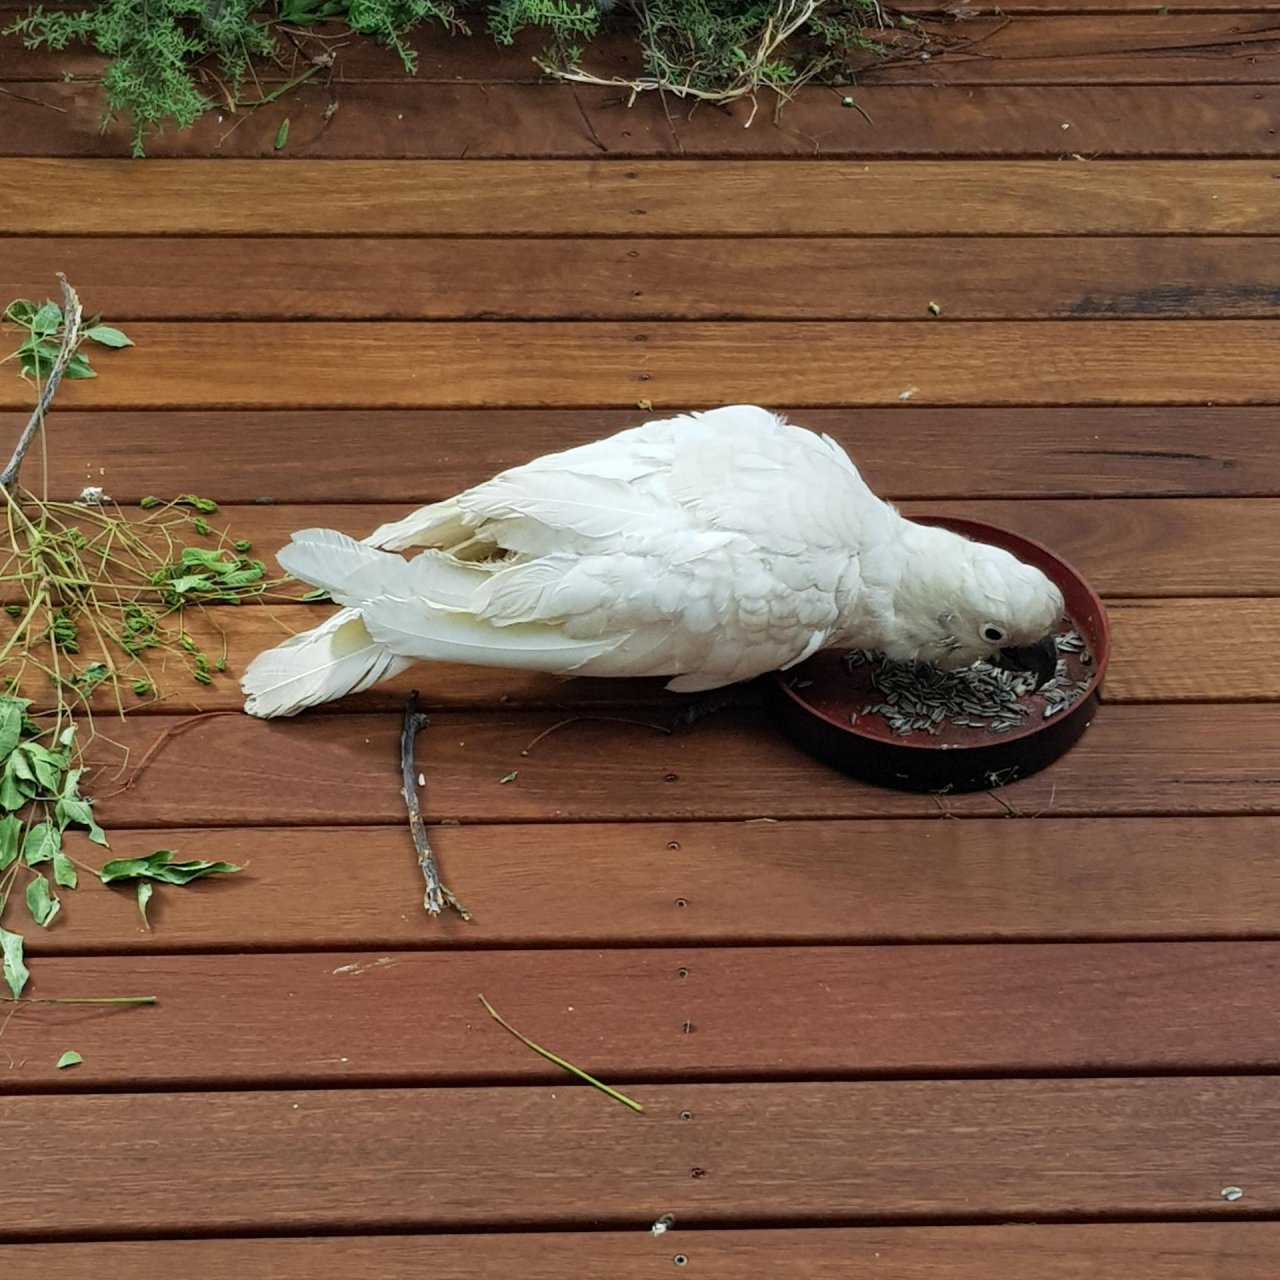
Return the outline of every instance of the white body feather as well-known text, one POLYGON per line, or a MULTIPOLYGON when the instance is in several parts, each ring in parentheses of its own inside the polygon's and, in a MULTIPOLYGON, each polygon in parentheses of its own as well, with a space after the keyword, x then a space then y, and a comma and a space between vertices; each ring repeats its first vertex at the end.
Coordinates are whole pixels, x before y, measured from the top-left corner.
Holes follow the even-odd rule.
POLYGON ((598 442, 544 457, 376 530, 363 543, 329 530, 302 530, 278 556, 287 573, 329 591, 342 610, 322 625, 258 656, 245 673, 246 711, 263 717, 286 715, 369 686, 422 659, 567 674, 670 677, 668 687, 681 693, 714 688, 797 663, 828 643, 879 647, 901 656, 957 659, 974 647, 938 618, 956 604, 951 577, 982 593, 981 614, 991 596, 980 580, 995 573, 995 600, 1022 608, 1009 592, 1035 597, 1027 634, 1062 605, 1045 578, 1002 552, 912 524, 873 494, 839 445, 753 406, 734 406, 645 424, 598 442), (912 571, 923 585, 912 603, 912 571))

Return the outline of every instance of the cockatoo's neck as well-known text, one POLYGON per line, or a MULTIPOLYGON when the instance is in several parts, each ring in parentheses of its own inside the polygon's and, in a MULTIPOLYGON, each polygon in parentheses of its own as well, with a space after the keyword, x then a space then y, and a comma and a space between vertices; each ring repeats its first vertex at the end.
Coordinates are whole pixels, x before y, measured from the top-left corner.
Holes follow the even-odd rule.
POLYGON ((938 618, 960 594, 972 560, 973 543, 943 528, 918 524, 901 517, 897 538, 900 556, 900 570, 891 587, 891 602, 886 634, 880 647, 897 659, 933 660, 937 657, 936 646, 945 629, 938 618))
POLYGON ((856 606, 857 625, 841 641, 853 647, 881 650, 896 660, 936 661, 939 641, 947 631, 939 618, 961 594, 975 545, 944 529, 914 523, 892 511, 892 531, 874 555, 864 551, 860 561, 860 581, 856 606))

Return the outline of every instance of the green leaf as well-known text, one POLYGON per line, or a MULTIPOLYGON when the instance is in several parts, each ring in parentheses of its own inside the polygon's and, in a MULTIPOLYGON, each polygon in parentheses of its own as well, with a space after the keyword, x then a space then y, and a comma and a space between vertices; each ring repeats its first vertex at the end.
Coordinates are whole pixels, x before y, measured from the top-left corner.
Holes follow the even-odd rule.
POLYGON ((21 809, 27 801, 27 797, 19 787, 7 766, 2 777, 0 775, 0 809, 12 812, 21 809))
POLYGON ((232 558, 225 558, 222 550, 196 547, 186 547, 182 550, 180 563, 183 569, 199 569, 214 573, 221 573, 235 570, 239 565, 239 560, 232 558))
POLYGON ((0 759, 7 758, 21 738, 25 707, 21 700, 9 697, 0 699, 0 759))
POLYGON ((182 494, 174 500, 175 505, 183 505, 190 506, 199 512, 205 514, 210 514, 218 510, 218 503, 211 499, 201 497, 193 493, 182 494))
POLYGON ((139 507, 145 510, 153 509, 162 505, 162 499, 150 495, 142 497, 139 501, 139 507))
POLYGON ((56 345, 46 345, 43 339, 35 343, 25 343, 18 350, 22 372, 29 377, 45 378, 51 371, 56 359, 56 345))
POLYGON ((61 833, 52 823, 46 821, 35 824, 28 829, 22 845, 22 857, 27 866, 34 867, 45 862, 52 861, 61 851, 61 833))
POLYGON ((105 834, 96 822, 90 802, 77 794, 78 779, 84 770, 75 769, 68 772, 61 795, 55 803, 55 818, 60 828, 65 829, 70 823, 88 828, 89 839, 105 848, 108 844, 105 834))
POLYGON ((60 903, 51 892, 47 881, 43 875, 37 875, 27 886, 25 897, 28 908, 35 922, 42 927, 47 927, 60 910, 60 903))
POLYGON ((78 353, 71 357, 66 366, 65 375, 68 379, 90 379, 98 376, 91 366, 88 357, 82 354, 78 353))
POLYGON ((3 975, 15 1000, 19 998, 29 978, 29 972, 24 963, 24 950, 22 937, 7 931, 0 927, 0 951, 3 957, 3 975))
POLYGON ((48 792, 56 794, 61 790, 68 762, 65 755, 33 742, 27 742, 15 753, 15 759, 21 754, 28 762, 40 786, 48 792))
POLYGON ((73 1050, 66 1050, 59 1058, 56 1064, 56 1068, 60 1070, 81 1064, 83 1060, 82 1056, 77 1052, 73 1050))
POLYGON ((65 853, 59 852, 53 858, 54 881, 61 887, 75 889, 78 883, 78 873, 75 865, 65 853))
POLYGON ((238 872, 243 868, 230 863, 201 860, 173 862, 174 854, 172 850, 159 850, 143 858, 111 860, 100 869, 99 876, 104 884, 125 880, 143 878, 176 885, 184 885, 204 876, 238 872))
POLYGON ((54 301, 46 301, 30 320, 29 326, 34 334, 41 336, 48 336, 56 333, 62 322, 62 313, 60 308, 54 301))
POLYGON ((87 330, 86 337, 102 345, 113 348, 122 348, 135 345, 131 339, 119 329, 110 326, 98 325, 87 330))
POLYGON ((17 858, 20 846, 21 822, 16 816, 10 814, 0 818, 0 872, 6 870, 17 858))
POLYGON ((4 313, 4 319, 29 328, 38 310, 33 302, 23 299, 16 299, 8 305, 4 313))
POLYGON ((289 136, 290 120, 287 116, 280 125, 275 136, 274 145, 274 149, 277 151, 281 150, 286 144, 289 136))
POLYGON ((32 761, 25 746, 13 751, 6 764, 6 769, 11 772, 18 783, 35 785, 37 780, 32 761))
POLYGON ((150 930, 150 925, 147 914, 147 908, 154 891, 154 885, 148 880, 139 880, 136 887, 137 903, 144 927, 150 930))
POLYGON ((176 594, 183 595, 192 591, 212 586, 213 578, 207 574, 191 574, 175 579, 168 584, 170 590, 176 594))
POLYGON ((219 580, 220 585, 235 588, 248 586, 261 581, 265 574, 265 567, 259 562, 251 562, 250 566, 224 573, 219 580))

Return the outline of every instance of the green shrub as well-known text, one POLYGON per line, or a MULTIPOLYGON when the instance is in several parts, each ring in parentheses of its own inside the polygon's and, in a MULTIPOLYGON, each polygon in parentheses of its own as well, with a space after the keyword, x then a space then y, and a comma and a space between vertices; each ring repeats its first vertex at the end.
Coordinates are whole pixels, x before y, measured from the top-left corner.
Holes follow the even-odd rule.
POLYGON ((109 60, 102 80, 108 120, 123 115, 131 120, 134 154, 142 155, 147 134, 168 123, 184 129, 215 104, 195 81, 197 64, 221 82, 229 104, 254 105, 240 96, 243 84, 252 80, 252 60, 278 56, 278 28, 337 23, 395 49, 409 74, 416 70, 416 54, 404 41, 409 32, 424 27, 461 35, 482 24, 499 44, 508 44, 529 27, 542 31, 548 43, 541 65, 549 75, 590 83, 617 83, 634 91, 656 90, 724 102, 772 89, 784 96, 806 80, 844 70, 851 55, 876 48, 864 32, 881 17, 877 0, 496 0, 485 6, 442 0, 215 0, 97 0, 81 9, 49 11, 36 7, 5 30, 31 46, 61 50, 74 43, 92 47, 109 60), (631 79, 601 79, 584 68, 584 47, 606 24, 635 33, 644 72, 631 79))

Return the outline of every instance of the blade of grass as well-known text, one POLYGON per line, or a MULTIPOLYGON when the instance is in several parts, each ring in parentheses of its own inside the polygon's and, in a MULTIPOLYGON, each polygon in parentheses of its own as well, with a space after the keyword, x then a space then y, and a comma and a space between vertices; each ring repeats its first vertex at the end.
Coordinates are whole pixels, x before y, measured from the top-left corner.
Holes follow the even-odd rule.
POLYGON ((13 1002, 24 1005, 37 1004, 55 1005, 130 1006, 153 1005, 158 1004, 158 996, 143 996, 107 998, 23 998, 13 1002))
POLYGON ((530 1049, 541 1056, 636 1112, 643 1114, 644 1108, 640 1103, 603 1083, 581 1069, 535 1043, 513 1027, 490 1005, 482 994, 477 997, 491 1017, 501 1026, 530 1049))

